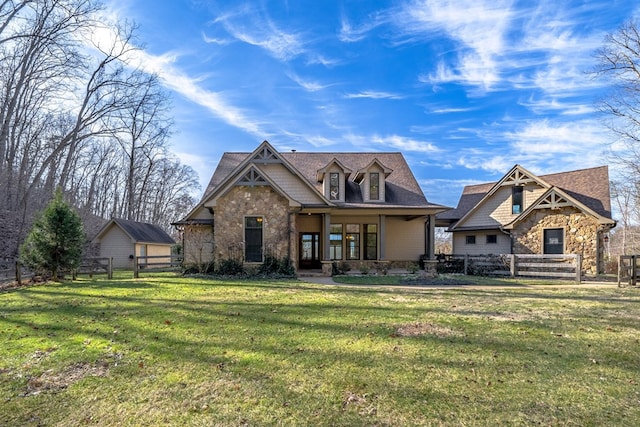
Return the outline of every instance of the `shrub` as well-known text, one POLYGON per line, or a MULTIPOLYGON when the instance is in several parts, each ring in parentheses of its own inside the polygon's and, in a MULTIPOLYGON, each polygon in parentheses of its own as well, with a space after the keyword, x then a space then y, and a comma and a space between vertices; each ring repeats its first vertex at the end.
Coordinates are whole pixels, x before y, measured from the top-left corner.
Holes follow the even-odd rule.
POLYGON ((360 270, 361 274, 366 275, 369 273, 370 269, 370 267, 366 264, 361 264, 360 266, 360 270))
POLYGON ((230 276, 241 275, 245 273, 242 263, 236 260, 232 259, 221 260, 215 272, 215 273, 219 275, 226 275, 230 276))
POLYGON ((36 273, 50 273, 54 280, 58 280, 58 275, 61 271, 79 268, 83 244, 85 239, 81 219, 63 199, 62 193, 59 189, 51 201, 36 220, 20 249, 20 257, 22 262, 36 273))
POLYGON ((291 261, 290 258, 286 257, 281 259, 279 259, 273 256, 267 255, 263 262, 258 270, 258 274, 272 276, 286 276, 288 277, 295 276, 295 270, 291 261))

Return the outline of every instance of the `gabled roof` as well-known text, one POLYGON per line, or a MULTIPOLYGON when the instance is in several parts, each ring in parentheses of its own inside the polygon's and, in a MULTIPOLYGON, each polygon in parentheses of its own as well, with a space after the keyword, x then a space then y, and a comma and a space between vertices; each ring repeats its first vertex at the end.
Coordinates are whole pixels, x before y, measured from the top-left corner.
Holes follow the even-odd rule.
POLYGON ((504 229, 511 229, 518 223, 524 219, 533 211, 537 209, 549 209, 554 210, 570 206, 576 207, 582 211, 591 215, 597 218, 600 224, 605 224, 612 225, 616 222, 610 218, 602 216, 567 193, 554 186, 549 189, 525 210, 522 214, 517 216, 513 221, 503 226, 504 229))
POLYGON ((517 164, 498 182, 478 184, 465 187, 456 208, 436 215, 438 220, 448 221, 452 223, 461 220, 490 197, 502 185, 508 184, 509 177, 516 178, 516 171, 526 172, 526 179, 532 179, 543 188, 557 187, 577 202, 602 217, 611 219, 611 212, 608 167, 604 166, 565 172, 536 176, 517 164))
POLYGON ((331 167, 334 165, 341 169, 346 176, 350 175, 352 172, 352 170, 343 165, 339 160, 334 157, 327 165, 317 171, 317 180, 318 182, 322 182, 327 171, 331 167))
POLYGON ((175 244, 174 239, 169 236, 161 227, 153 224, 121 219, 112 219, 100 230, 94 239, 94 241, 99 241, 108 231, 113 225, 117 226, 134 241, 138 243, 167 244, 175 244))
POLYGON ((383 172, 385 176, 385 179, 394 171, 381 163, 377 157, 376 157, 367 165, 365 167, 358 170, 353 178, 354 182, 360 183, 367 171, 369 171, 376 164, 383 172))
MULTIPOLYGON (((322 183, 318 181, 318 173, 334 162, 346 171, 361 170, 367 168, 375 161, 384 166, 385 171, 392 171, 386 179, 386 200, 383 206, 390 207, 446 208, 440 205, 434 204, 428 202, 402 154, 398 152, 381 152, 359 153, 331 152, 277 152, 268 144, 282 162, 287 167, 324 199, 322 183)), ((205 191, 205 195, 199 206, 207 200, 227 182, 234 173, 252 161, 255 152, 247 153, 228 152, 224 153, 205 191)), ((381 207, 380 203, 372 204, 363 202, 360 187, 348 179, 345 190, 345 204, 340 206, 357 207, 381 207)), ((332 204, 327 200, 327 206, 332 204)), ((262 146, 269 143, 265 141, 262 146)))

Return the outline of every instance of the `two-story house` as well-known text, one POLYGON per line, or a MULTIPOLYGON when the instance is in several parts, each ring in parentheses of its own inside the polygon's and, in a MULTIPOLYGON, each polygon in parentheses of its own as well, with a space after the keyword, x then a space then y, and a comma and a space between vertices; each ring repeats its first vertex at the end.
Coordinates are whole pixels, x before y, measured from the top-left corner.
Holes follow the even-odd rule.
POLYGON ((448 231, 453 232, 453 254, 580 254, 583 260, 582 271, 593 274, 603 272, 604 256, 604 238, 616 223, 611 217, 610 195, 608 170, 606 166, 538 176, 519 165, 516 165, 497 182, 475 185, 465 187, 456 208, 436 215, 439 225, 448 223, 448 231))
POLYGON ((428 202, 402 154, 385 152, 366 153, 279 152, 266 140, 251 153, 227 152, 222 156, 201 201, 184 219, 175 224, 183 229, 185 264, 217 263, 227 259, 239 260, 248 265, 261 263, 266 255, 291 258, 297 271, 317 268, 330 275, 332 262, 344 260, 356 268, 362 264, 384 261, 391 263, 417 262, 421 257, 434 258, 435 215, 449 208, 428 202))

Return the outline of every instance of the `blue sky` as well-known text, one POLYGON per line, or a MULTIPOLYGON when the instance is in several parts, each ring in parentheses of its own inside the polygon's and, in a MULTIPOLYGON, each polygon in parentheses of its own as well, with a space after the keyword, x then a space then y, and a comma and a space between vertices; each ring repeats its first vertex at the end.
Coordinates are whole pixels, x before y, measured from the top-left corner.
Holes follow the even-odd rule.
POLYGON ((172 146, 175 153, 198 172, 204 188, 224 151, 251 151, 265 139, 282 151, 402 151, 429 201, 455 207, 463 185, 499 180, 516 162, 538 175, 607 164, 605 154, 612 140, 594 103, 607 92, 605 83, 586 73, 595 67, 594 51, 602 46, 605 35, 617 29, 624 21, 640 16, 640 2, 627 0, 569 1, 438 0, 376 1, 364 0, 342 1, 309 0, 299 1, 113 0, 107 5, 110 14, 138 23, 142 65, 151 71, 158 73, 172 97, 175 130, 172 146))

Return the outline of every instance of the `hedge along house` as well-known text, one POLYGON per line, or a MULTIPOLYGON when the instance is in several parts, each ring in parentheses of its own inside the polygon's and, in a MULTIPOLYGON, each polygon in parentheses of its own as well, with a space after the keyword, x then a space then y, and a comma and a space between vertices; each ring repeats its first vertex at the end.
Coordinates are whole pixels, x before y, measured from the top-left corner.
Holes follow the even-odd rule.
POLYGON ((433 259, 435 215, 448 208, 428 202, 401 153, 339 153, 279 152, 265 140, 253 153, 224 153, 199 204, 182 220, 174 224, 183 230, 185 263, 201 265, 233 259, 249 265, 262 263, 267 255, 279 258, 289 257, 299 274, 303 270, 320 270, 327 275, 331 274, 333 261, 345 261, 355 270, 362 265, 383 261, 394 263, 418 262, 422 255, 433 259))
MULTIPOLYGON (((100 257, 113 257, 113 268, 133 268, 133 260, 135 256, 167 256, 167 261, 170 262, 170 258, 175 241, 160 227, 154 224, 144 223, 121 219, 112 219, 100 230, 91 243, 99 244, 100 257)), ((162 258, 153 260, 160 263, 162 258)))
POLYGON ((582 271, 588 274, 602 273, 604 269, 604 238, 617 223, 611 218, 610 195, 608 170, 606 166, 553 174, 537 176, 516 164, 502 179, 495 183, 482 184, 465 187, 456 209, 438 214, 438 223, 449 223, 448 231, 453 232, 453 254, 580 254, 582 258, 582 271))

